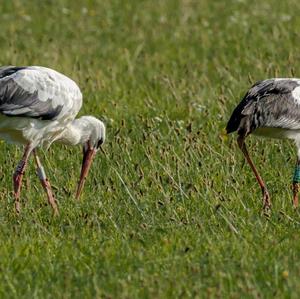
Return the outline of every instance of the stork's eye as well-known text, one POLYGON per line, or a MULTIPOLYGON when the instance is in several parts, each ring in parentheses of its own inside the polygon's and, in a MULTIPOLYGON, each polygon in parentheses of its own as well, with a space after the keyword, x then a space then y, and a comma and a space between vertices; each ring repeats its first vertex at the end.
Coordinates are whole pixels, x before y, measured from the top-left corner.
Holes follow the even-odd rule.
POLYGON ((97 146, 98 149, 103 143, 103 139, 102 138, 98 141, 97 146))

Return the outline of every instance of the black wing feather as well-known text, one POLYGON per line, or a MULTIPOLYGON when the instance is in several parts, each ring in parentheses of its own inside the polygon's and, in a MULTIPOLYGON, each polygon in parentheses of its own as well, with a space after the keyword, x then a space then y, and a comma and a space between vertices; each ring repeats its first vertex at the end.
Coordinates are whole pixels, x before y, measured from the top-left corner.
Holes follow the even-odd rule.
POLYGON ((24 67, 8 66, 3 66, 1 67, 0 68, 0 79, 4 78, 5 77, 9 76, 15 73, 20 70, 28 68, 23 66, 24 67))

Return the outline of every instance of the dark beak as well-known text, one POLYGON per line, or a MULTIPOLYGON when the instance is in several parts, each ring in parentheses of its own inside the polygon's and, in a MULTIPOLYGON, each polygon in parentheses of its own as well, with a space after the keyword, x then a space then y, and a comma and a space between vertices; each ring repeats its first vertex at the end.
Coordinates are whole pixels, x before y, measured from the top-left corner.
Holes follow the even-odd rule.
POLYGON ((84 186, 85 181, 92 163, 94 157, 96 153, 96 149, 92 148, 88 148, 90 149, 84 150, 83 157, 81 172, 79 181, 76 194, 76 199, 79 199, 81 192, 84 186))

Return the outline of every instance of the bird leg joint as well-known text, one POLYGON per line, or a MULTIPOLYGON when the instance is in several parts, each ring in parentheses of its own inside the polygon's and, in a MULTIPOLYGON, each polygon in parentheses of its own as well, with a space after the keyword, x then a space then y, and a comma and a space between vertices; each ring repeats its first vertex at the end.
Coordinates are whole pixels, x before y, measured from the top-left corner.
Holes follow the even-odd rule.
POLYGON ((18 174, 24 174, 24 170, 26 165, 26 161, 22 160, 21 160, 17 166, 16 169, 15 173, 18 174))

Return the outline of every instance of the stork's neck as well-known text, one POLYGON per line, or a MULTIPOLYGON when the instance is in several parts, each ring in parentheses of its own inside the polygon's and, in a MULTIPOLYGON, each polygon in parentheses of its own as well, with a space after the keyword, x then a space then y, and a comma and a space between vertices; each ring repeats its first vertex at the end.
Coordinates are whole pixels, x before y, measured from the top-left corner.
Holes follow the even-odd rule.
POLYGON ((69 145, 74 145, 83 144, 89 140, 90 135, 90 131, 88 127, 81 119, 75 119, 69 124, 68 125, 59 137, 58 141, 61 143, 69 145))

